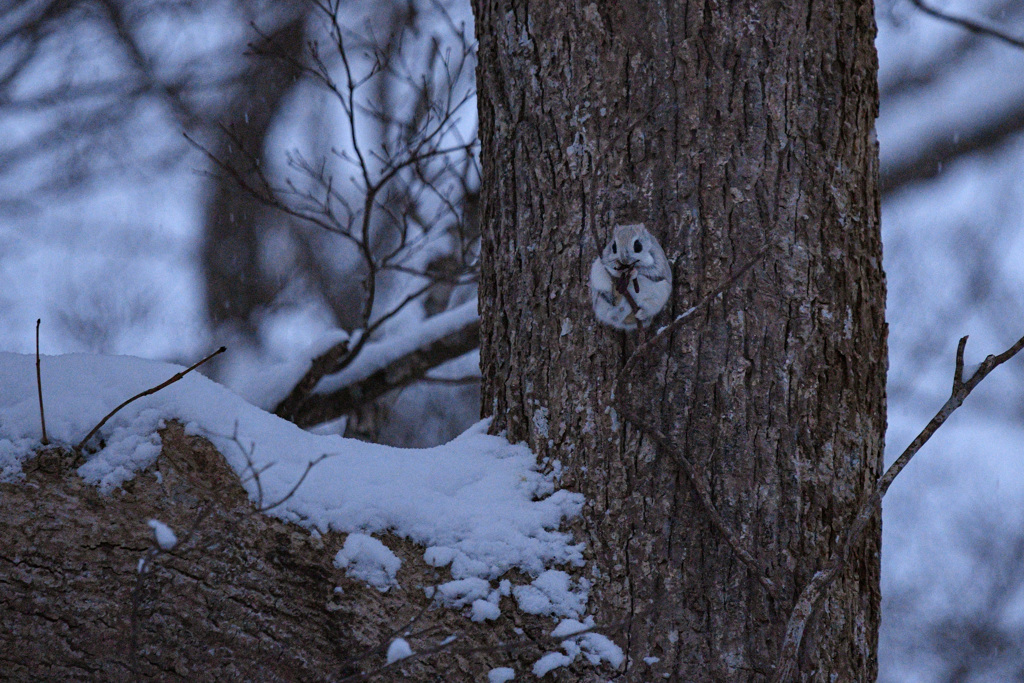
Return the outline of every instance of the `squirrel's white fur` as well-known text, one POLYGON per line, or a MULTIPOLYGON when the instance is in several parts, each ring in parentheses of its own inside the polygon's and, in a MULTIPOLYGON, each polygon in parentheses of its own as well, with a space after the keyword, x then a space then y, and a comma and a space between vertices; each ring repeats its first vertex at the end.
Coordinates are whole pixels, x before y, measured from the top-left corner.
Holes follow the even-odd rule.
POLYGON ((619 329, 631 330, 651 319, 664 308, 672 292, 672 276, 671 267, 660 245, 643 224, 615 226, 612 238, 598 259, 591 265, 590 282, 593 308, 598 321, 619 329))

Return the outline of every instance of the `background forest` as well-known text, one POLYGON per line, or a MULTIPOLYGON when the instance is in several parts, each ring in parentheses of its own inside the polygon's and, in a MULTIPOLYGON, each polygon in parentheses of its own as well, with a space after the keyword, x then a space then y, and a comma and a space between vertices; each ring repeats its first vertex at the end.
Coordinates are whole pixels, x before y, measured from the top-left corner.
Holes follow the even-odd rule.
MULTIPOLYGON (((43 318, 43 353, 93 352, 192 362, 222 343, 231 351, 207 373, 259 405, 316 430, 403 446, 444 443, 479 416, 475 305, 477 169, 472 18, 468 3, 445 0, 361 0, 288 3, 252 0, 34 0, 3 3, 0 27, 0 350, 31 352, 34 320, 43 318), (303 387, 295 367, 321 356, 334 385, 318 395, 303 387)), ((1024 331, 1024 48, 927 14, 912 0, 877 1, 880 103, 878 130, 890 334, 889 451, 898 453, 947 394, 956 339, 969 332, 977 356, 1004 348, 1024 331)), ((992 378, 988 390, 966 404, 893 487, 884 508, 882 675, 884 681, 980 681, 1024 678, 1024 427, 1024 371, 1018 362, 992 378)), ((952 1, 934 6, 1024 38, 1024 4, 1010 0, 952 1)))

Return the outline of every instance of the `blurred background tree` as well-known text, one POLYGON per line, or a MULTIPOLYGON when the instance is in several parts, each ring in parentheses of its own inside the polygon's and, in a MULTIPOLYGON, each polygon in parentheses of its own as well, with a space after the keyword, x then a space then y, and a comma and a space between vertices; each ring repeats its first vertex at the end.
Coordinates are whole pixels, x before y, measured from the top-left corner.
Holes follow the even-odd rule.
MULTIPOLYGON (((362 356, 363 369, 347 379, 350 391, 342 405, 333 408, 310 386, 286 407, 304 427, 323 423, 352 436, 412 446, 447 441, 478 417, 475 355, 474 321, 432 332, 418 326, 424 319, 475 299, 477 167, 476 163, 472 28, 467 9, 436 2, 323 2, 74 0, 16 3, 4 9, 0 39, 0 124, 5 130, 0 181, 4 211, 1 266, 18 291, 5 286, 0 305, 13 326, 26 310, 37 310, 50 324, 50 350, 88 350, 185 360, 210 343, 228 343, 233 353, 212 374, 267 409, 277 408, 308 362, 352 334, 350 349, 319 369, 332 375, 362 356), (428 351, 368 386, 357 384, 385 366, 379 343, 404 333, 407 350, 428 351)), ((18 348, 17 335, 5 329, 5 348, 18 348)))
MULTIPOLYGON (((35 317, 44 318, 43 352, 95 351, 191 362, 211 346, 227 343, 233 353, 213 371, 217 378, 268 409, 276 408, 317 356, 350 339, 327 369, 333 388, 297 402, 321 417, 343 412, 317 427, 404 446, 444 442, 477 418, 479 398, 473 324, 460 305, 472 306, 477 184, 472 25, 468 0, 356 0, 339 4, 296 0, 0 0, 0 349, 31 352, 35 317), (359 218, 368 185, 354 156, 353 133, 363 144, 371 178, 377 178, 418 128, 460 102, 452 128, 434 142, 463 149, 430 164, 412 165, 377 195, 364 251, 341 233, 350 225, 342 198, 359 218), (337 17, 352 75, 359 84, 354 127, 339 96, 316 72, 327 71, 344 96, 348 84, 331 17, 337 17), (404 238, 431 245, 381 269, 378 265, 404 238), (361 333, 399 307, 359 347, 363 360, 345 360, 361 333), (247 192, 229 170, 254 183, 262 172, 271 195, 247 192), (377 262, 372 310, 365 316, 370 262, 377 262)), ((1002 350, 1021 333, 1024 266, 1024 49, 922 12, 919 0, 876 0, 881 100, 878 130, 890 332, 890 447, 898 453, 947 391, 956 338, 970 332, 974 349, 1002 350)), ((1017 365, 994 377, 892 488, 884 507, 882 681, 1019 680, 1024 665, 1024 582, 1017 559, 1024 527, 1024 472, 1019 465, 1024 434, 1024 374, 1017 365)), ((926 5, 1024 38, 1024 4, 1011 0, 933 0, 926 5)))
MULTIPOLYGON (((888 451, 898 453, 911 439, 923 414, 943 401, 957 338, 968 333, 980 344, 976 359, 1013 341, 1024 329, 1024 229, 1024 51, 1008 42, 927 14, 921 6, 971 21, 1017 39, 1024 38, 1024 4, 1010 0, 959 1, 877 0, 881 108, 877 127, 881 158, 882 222, 889 295, 890 354, 888 451)), ((1024 436, 1024 373, 1019 362, 991 385, 896 483, 885 500, 883 530, 883 620, 880 641, 881 681, 1004 681, 1024 679, 1024 582, 1019 559, 1024 531, 1024 470, 1020 466, 1024 436)))

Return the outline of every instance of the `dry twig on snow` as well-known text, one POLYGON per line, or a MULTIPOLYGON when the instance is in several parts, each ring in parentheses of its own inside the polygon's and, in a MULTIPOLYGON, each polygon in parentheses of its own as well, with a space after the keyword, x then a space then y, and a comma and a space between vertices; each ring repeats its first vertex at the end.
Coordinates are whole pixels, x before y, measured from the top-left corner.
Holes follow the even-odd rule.
POLYGON ((109 419, 122 409, 131 403, 141 398, 155 393, 181 379, 187 374, 216 356, 226 351, 226 347, 223 346, 218 349, 201 360, 189 367, 176 374, 164 382, 156 386, 146 390, 126 400, 101 419, 79 443, 75 447, 75 451, 81 451, 89 441, 109 419))
POLYGON ((41 424, 41 442, 44 446, 49 444, 46 428, 41 377, 40 353, 39 348, 39 332, 41 319, 37 319, 35 341, 36 339, 35 352, 37 382, 39 405, 41 424))

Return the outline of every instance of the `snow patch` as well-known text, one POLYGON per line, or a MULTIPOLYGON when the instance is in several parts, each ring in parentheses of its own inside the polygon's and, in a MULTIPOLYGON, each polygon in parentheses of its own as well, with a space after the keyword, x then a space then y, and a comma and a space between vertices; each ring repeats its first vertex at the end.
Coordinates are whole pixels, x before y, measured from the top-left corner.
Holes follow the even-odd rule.
POLYGON ((365 534, 353 533, 347 537, 343 547, 336 555, 334 559, 335 566, 346 569, 346 575, 363 581, 384 592, 397 585, 396 576, 402 564, 401 560, 379 540, 365 534))
POLYGON ((621 648, 606 636, 593 632, 580 633, 596 626, 592 616, 582 622, 575 619, 563 619, 551 633, 552 638, 567 637, 561 644, 565 654, 554 652, 548 653, 534 664, 534 673, 539 677, 560 666, 568 666, 582 655, 589 664, 596 666, 606 661, 613 669, 619 669, 625 661, 625 656, 621 648))
MULTIPOLYGON (((159 431, 170 419, 184 423, 186 433, 208 437, 238 474, 251 498, 264 505, 282 501, 270 513, 317 533, 333 531, 349 535, 334 561, 349 574, 383 591, 395 585, 401 560, 372 534, 391 533, 425 547, 424 560, 435 567, 448 566, 452 580, 423 589, 441 604, 466 610, 470 619, 489 620, 500 616, 500 597, 512 595, 525 612, 576 619, 583 614, 591 583, 574 579, 562 568, 583 566, 582 548, 559 525, 581 512, 583 496, 557 488, 555 475, 542 472, 529 448, 486 433, 488 422, 480 422, 446 445, 423 449, 401 449, 305 431, 260 409, 196 372, 162 390, 133 402, 110 418, 85 449, 86 460, 77 473, 107 494, 153 463, 162 449, 159 431), (513 585, 507 578, 491 585, 513 568, 533 579, 528 585, 513 585), (309 462, 323 458, 307 472, 309 462), (252 475, 259 471, 259 487, 252 475)), ((55 445, 67 447, 77 443, 104 415, 127 398, 159 384, 183 369, 179 366, 134 358, 71 354, 42 357, 48 434, 55 445)), ((34 356, 0 353, 0 481, 21 479, 21 465, 40 449, 34 356)), ((539 668, 545 672, 584 653, 612 662, 615 652, 586 634, 563 644, 567 653, 544 657, 539 668)), ((463 325, 475 315, 476 302, 472 302, 424 322, 417 336, 463 325)), ((174 532, 154 519, 151 525, 160 547, 174 547, 174 532)), ((534 422, 540 432, 547 430, 547 410, 537 409, 534 422)), ((412 651, 401 639, 392 642, 395 656, 412 651)), ((385 362, 385 356, 370 354, 365 363, 385 362)), ((366 372, 370 365, 361 365, 348 371, 366 372)))
POLYGON ((451 564, 455 557, 456 553, 452 548, 442 547, 429 547, 424 553, 424 559, 427 564, 436 567, 442 567, 451 564))
MULTIPOLYGON (((486 434, 487 423, 482 421, 446 445, 424 449, 400 449, 327 435, 312 434, 248 404, 234 393, 195 372, 162 390, 132 403, 111 418, 91 443, 101 446, 78 471, 81 476, 108 493, 152 463, 161 450, 158 429, 172 418, 185 423, 187 432, 207 436, 244 480, 251 497, 259 495, 245 454, 259 470, 265 504, 285 497, 305 471, 308 462, 326 453, 328 457, 313 468, 293 496, 272 511, 275 516, 320 531, 367 534, 390 532, 428 548, 433 563, 449 562, 452 579, 496 579, 514 567, 534 577, 555 566, 582 566, 582 547, 558 526, 581 510, 583 497, 554 487, 551 476, 540 472, 530 449, 486 434)), ((128 397, 159 384, 182 369, 178 366, 136 358, 74 354, 42 357, 48 433, 56 445, 76 444, 104 415, 128 397)), ((0 352, 0 475, 6 482, 20 477, 22 462, 40 447, 34 356, 0 352)), ((469 303, 458 315, 467 317, 476 304, 469 303)))
POLYGON ((150 519, 147 523, 149 527, 153 529, 156 542, 161 549, 165 551, 170 551, 177 545, 177 537, 171 528, 161 521, 154 519, 150 519))
POLYGON ((569 574, 560 570, 549 570, 542 573, 527 586, 515 586, 512 590, 521 610, 527 613, 568 617, 577 617, 583 614, 589 592, 590 583, 585 579, 574 580, 569 574))
POLYGON ((567 655, 559 652, 548 652, 535 662, 532 668, 534 675, 540 678, 557 668, 567 666, 571 664, 574 659, 567 655))
POLYGON ((574 619, 563 619, 550 634, 553 638, 565 637, 573 635, 586 630, 593 626, 593 621, 591 618, 587 624, 574 619))
POLYGON ((409 657, 414 653, 407 641, 401 638, 397 638, 391 642, 388 648, 386 657, 389 664, 409 657))
POLYGON ((499 592, 495 590, 490 593, 486 600, 482 599, 477 599, 472 603, 471 612, 471 619, 476 622, 496 619, 502 615, 499 606, 500 600, 500 596, 499 592))
POLYGON ((447 582, 437 586, 434 596, 441 604, 451 607, 461 607, 483 599, 490 593, 491 587, 488 581, 478 578, 467 578, 447 582))
POLYGON ((605 635, 591 632, 580 636, 578 641, 585 657, 591 665, 598 665, 603 661, 608 663, 612 668, 617 669, 625 662, 625 656, 621 648, 605 635))
POLYGON ((488 674, 488 683, 506 683, 515 679, 515 673, 513 669, 508 667, 498 667, 490 670, 488 674))

